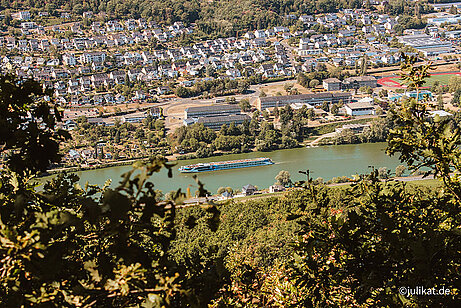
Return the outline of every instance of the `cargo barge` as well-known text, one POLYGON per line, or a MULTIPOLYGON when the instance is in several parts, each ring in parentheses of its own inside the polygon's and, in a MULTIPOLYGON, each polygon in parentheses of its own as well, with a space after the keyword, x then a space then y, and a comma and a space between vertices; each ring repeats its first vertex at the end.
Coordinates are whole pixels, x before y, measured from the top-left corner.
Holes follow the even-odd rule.
POLYGON ((241 168, 260 166, 269 165, 274 164, 270 158, 266 158, 262 157, 263 158, 247 159, 238 160, 215 162, 205 163, 201 163, 190 165, 180 167, 178 170, 183 173, 191 173, 212 171, 241 168))

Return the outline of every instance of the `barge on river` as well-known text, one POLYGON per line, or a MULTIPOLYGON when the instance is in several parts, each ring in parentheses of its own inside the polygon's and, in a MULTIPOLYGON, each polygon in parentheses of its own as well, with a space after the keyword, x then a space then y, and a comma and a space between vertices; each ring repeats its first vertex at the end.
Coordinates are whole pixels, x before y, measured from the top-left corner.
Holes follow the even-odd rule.
POLYGON ((269 165, 274 164, 270 158, 260 157, 262 158, 247 159, 227 161, 215 162, 205 163, 201 163, 190 165, 180 167, 179 171, 183 173, 191 173, 212 171, 241 168, 260 166, 269 165))

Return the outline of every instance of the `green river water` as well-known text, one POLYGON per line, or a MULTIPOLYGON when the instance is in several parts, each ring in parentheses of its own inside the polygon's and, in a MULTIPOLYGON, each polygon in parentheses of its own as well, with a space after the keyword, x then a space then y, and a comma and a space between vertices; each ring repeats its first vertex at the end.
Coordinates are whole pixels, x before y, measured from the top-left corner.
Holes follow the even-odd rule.
MULTIPOLYGON (((156 188, 166 192, 180 188, 184 191, 191 185, 191 192, 195 191, 196 185, 191 174, 183 174, 178 172, 178 168, 183 165, 187 165, 196 163, 261 157, 269 157, 276 164, 265 166, 197 173, 201 181, 205 184, 205 188, 214 193, 222 186, 238 189, 247 184, 252 184, 260 188, 266 188, 275 183, 275 177, 282 169, 290 172, 293 181, 304 179, 297 171, 310 169, 312 178, 322 177, 327 180, 337 176, 350 176, 354 174, 368 172, 370 164, 376 168, 385 167, 394 170, 399 163, 397 157, 390 157, 385 154, 386 143, 371 143, 367 144, 324 146, 313 148, 301 148, 275 151, 271 152, 256 152, 182 161, 178 161, 174 169, 173 178, 168 178, 166 169, 155 175, 151 178, 156 188)), ((86 182, 102 185, 108 179, 112 179, 112 186, 116 186, 120 179, 120 175, 130 169, 130 166, 119 166, 109 168, 77 172, 83 185, 86 182)))

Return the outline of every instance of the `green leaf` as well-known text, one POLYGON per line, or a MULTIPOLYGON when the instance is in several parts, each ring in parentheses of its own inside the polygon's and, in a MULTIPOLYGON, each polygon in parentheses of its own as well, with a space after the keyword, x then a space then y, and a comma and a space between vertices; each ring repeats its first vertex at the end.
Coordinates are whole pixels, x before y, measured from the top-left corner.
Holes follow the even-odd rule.
POLYGON ((103 202, 104 207, 108 207, 110 210, 110 214, 113 218, 118 219, 126 218, 127 213, 131 207, 131 203, 128 197, 124 195, 117 191, 111 189, 107 189, 104 193, 103 202))

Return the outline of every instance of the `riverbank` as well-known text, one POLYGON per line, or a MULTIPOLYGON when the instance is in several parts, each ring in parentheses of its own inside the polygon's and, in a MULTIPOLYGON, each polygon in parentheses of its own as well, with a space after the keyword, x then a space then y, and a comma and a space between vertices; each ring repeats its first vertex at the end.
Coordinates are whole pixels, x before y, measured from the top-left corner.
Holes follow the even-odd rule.
MULTIPOLYGON (((350 119, 342 121, 327 123, 320 125, 316 125, 308 128, 315 134, 306 139, 297 146, 289 149, 278 149, 270 151, 260 152, 258 153, 269 153, 281 150, 287 150, 305 147, 313 147, 331 145, 333 143, 325 142, 320 142, 325 139, 329 140, 335 136, 334 130, 342 125, 347 124, 365 123, 371 121, 379 117, 364 117, 359 119, 350 119)), ((39 177, 43 177, 62 172, 78 172, 90 170, 94 170, 114 167, 119 166, 126 166, 138 161, 147 161, 150 157, 140 157, 138 158, 109 162, 99 164, 57 168, 48 170, 40 175, 39 177)), ((198 159, 202 159, 201 157, 197 157, 193 152, 189 154, 174 154, 164 157, 169 161, 182 161, 198 159)), ((244 153, 220 152, 215 152, 212 156, 202 158, 217 157, 226 155, 241 154, 246 154, 244 153)), ((259 151, 253 150, 246 153, 255 153, 259 151)))
MULTIPOLYGON (((267 157, 274 161, 274 165, 206 172, 201 172, 196 174, 207 190, 215 194, 219 187, 232 187, 234 191, 239 190, 245 185, 250 184, 260 187, 268 187, 274 184, 276 175, 282 170, 288 171, 293 181, 303 180, 303 176, 298 173, 299 170, 310 169, 312 178, 322 177, 325 181, 337 177, 350 177, 355 174, 363 174, 369 172, 368 166, 386 167, 390 170, 401 164, 397 157, 390 157, 385 154, 386 143, 366 143, 360 144, 324 146, 309 148, 304 147, 292 149, 279 150, 268 152, 255 152, 223 155, 218 158, 214 157, 203 158, 184 161, 179 160, 175 161, 176 165, 173 169, 173 178, 168 178, 166 169, 152 175, 151 179, 156 188, 166 193, 180 188, 185 192, 189 186, 192 193, 198 188, 192 174, 179 173, 178 169, 182 166, 198 163, 206 163, 221 160, 251 159, 261 157, 267 157)), ((102 168, 75 172, 80 178, 79 184, 83 185, 87 182, 97 185, 103 185, 107 179, 112 179, 111 187, 116 187, 122 174, 133 169, 124 161, 124 165, 106 168, 102 168)))
POLYGON ((40 175, 39 177, 44 177, 62 172, 77 172, 90 170, 94 170, 108 168, 120 166, 127 166, 132 164, 138 161, 148 161, 149 157, 141 157, 139 158, 133 159, 120 161, 108 162, 103 164, 93 165, 86 165, 88 166, 83 165, 78 167, 71 167, 57 168, 48 170, 40 175))
MULTIPOLYGON (((263 152, 254 150, 254 151, 240 153, 224 152, 218 152, 211 156, 202 158, 198 157, 194 154, 187 154, 183 155, 177 154, 169 155, 164 157, 170 162, 179 161, 183 162, 193 160, 209 158, 217 158, 222 156, 253 153, 261 153, 262 156, 266 156, 265 153, 303 148, 310 148, 322 146, 330 146, 335 144, 329 143, 322 143, 321 141, 325 139, 329 140, 334 137, 335 133, 333 132, 318 136, 312 141, 306 141, 300 144, 296 147, 285 149, 279 149, 263 152)), ((120 166, 127 166, 139 161, 148 161, 150 157, 142 157, 128 160, 110 162, 94 165, 83 165, 76 167, 67 167, 50 169, 38 176, 40 178, 63 172, 67 172, 69 173, 110 168, 120 166)), ((365 143, 355 143, 358 144, 367 144, 365 143)))
MULTIPOLYGON (((262 190, 255 194, 246 196, 242 195, 237 195, 227 198, 225 198, 219 195, 213 195, 209 197, 195 198, 191 198, 184 201, 184 205, 178 207, 184 207, 193 206, 206 203, 210 201, 217 202, 225 202, 230 201, 243 202, 274 197, 279 197, 291 192, 297 189, 303 189, 301 188, 288 188, 287 190, 280 192, 271 192, 267 189, 262 190)), ((431 175, 427 177, 419 176, 413 176, 409 176, 401 177, 397 177, 389 179, 389 180, 405 182, 414 187, 425 187, 433 189, 439 187, 443 184, 431 175)), ((342 183, 326 184, 327 187, 342 189, 349 187, 354 182, 348 182, 346 183, 342 183)))

